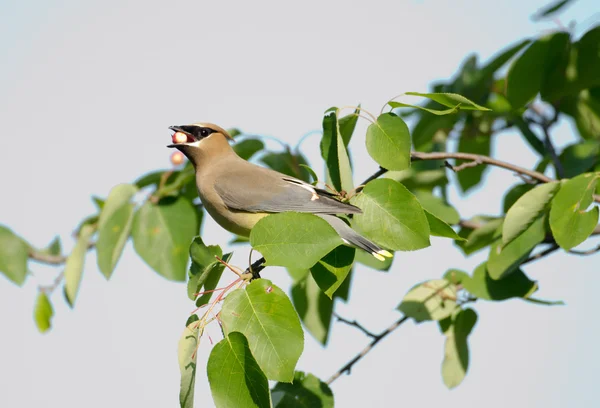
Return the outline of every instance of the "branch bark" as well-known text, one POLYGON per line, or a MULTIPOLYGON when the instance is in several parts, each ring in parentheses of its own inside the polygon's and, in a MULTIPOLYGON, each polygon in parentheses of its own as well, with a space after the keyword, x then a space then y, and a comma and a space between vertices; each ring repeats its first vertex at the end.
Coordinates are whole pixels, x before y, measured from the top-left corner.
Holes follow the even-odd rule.
MULTIPOLYGON (((32 248, 30 248, 29 253, 29 257, 30 259, 38 262, 47 264, 52 265, 61 265, 65 263, 68 257, 64 255, 56 255, 48 254, 32 248)), ((95 243, 90 243, 87 249, 89 250, 95 247, 95 243)))
POLYGON ((333 314, 339 322, 341 322, 353 327, 354 327, 363 332, 367 336, 372 338, 376 338, 378 335, 372 332, 367 329, 357 321, 355 320, 351 321, 340 316, 338 314, 334 312, 333 314))
MULTIPOLYGON (((531 170, 506 162, 482 155, 456 152, 433 152, 429 153, 421 152, 411 152, 411 158, 413 161, 426 160, 444 160, 451 159, 464 160, 477 163, 486 164, 510 170, 520 175, 527 176, 537 181, 545 183, 555 181, 557 181, 537 171, 531 170)), ((600 195, 594 195, 593 197, 594 201, 600 203, 600 195)))
POLYGON ((454 152, 435 152, 427 153, 414 151, 416 152, 411 152, 411 158, 413 161, 426 160, 445 160, 452 159, 463 160, 480 164, 487 164, 513 171, 513 172, 524 175, 544 183, 555 181, 552 179, 539 172, 531 170, 509 163, 486 156, 477 154, 454 152))

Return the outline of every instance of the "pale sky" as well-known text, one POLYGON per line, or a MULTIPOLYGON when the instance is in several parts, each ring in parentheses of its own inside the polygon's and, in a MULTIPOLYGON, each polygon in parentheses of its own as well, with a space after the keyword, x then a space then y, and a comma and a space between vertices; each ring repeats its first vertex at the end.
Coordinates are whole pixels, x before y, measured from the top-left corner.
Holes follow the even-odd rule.
MULTIPOLYGON (((0 164, 3 193, 0 203, 0 221, 35 245, 44 247, 57 233, 68 250, 72 245, 71 232, 80 220, 95 210, 90 195, 106 196, 114 184, 131 181, 148 170, 169 167, 169 125, 205 121, 296 142, 304 133, 320 128, 323 113, 328 107, 359 104, 376 114, 391 97, 406 91, 427 91, 429 83, 452 76, 466 55, 476 51, 484 61, 505 45, 555 27, 552 22, 533 24, 528 17, 547 1, 307 1, 299 2, 131 1, 4 1, 0 3, 0 131, 0 164)), ((406 324, 379 344, 374 351, 332 385, 337 406, 540 407, 591 406, 596 394, 600 326, 595 310, 600 310, 598 258, 582 258, 558 254, 524 268, 541 285, 536 297, 564 300, 568 306, 548 308, 513 300, 501 304, 476 302, 479 320, 470 338, 471 363, 466 380, 455 390, 447 391, 440 376, 444 340, 435 324, 406 324)), ((179 374, 176 355, 177 342, 193 304, 187 299, 185 284, 169 282, 150 270, 128 246, 110 282, 99 273, 94 255, 89 255, 75 310, 68 309, 59 290, 52 297, 56 313, 50 333, 39 335, 31 315, 38 284, 50 282, 60 270, 31 263, 32 276, 21 289, 0 277, 0 308, 3 318, 0 353, 0 407, 90 407, 125 406, 172 407, 178 404, 179 374)), ((399 253, 390 272, 383 273, 357 267, 349 304, 337 304, 340 315, 360 321, 373 331, 380 331, 400 316, 394 309, 408 289, 419 281, 440 277, 449 267, 470 270, 487 256, 483 252, 465 260, 449 240, 433 239, 431 248, 413 253, 399 253)), ((326 379, 364 347, 369 339, 353 328, 334 323, 327 349, 308 336, 298 368, 326 379)), ((462 198, 454 191, 450 197, 463 216, 500 211, 502 192, 518 180, 507 171, 489 170, 486 187, 462 198)), ((498 136, 494 147, 497 157, 532 168, 533 156, 513 131, 498 136)), ((206 340, 199 351, 196 407, 213 406, 204 368, 212 345, 206 340)), ((377 168, 363 148, 365 123, 360 123, 352 144, 359 182, 377 168)), ((566 25, 572 19, 583 21, 599 10, 593 0, 577 1, 560 20, 566 25)), ((231 237, 211 220, 203 226, 203 240, 225 246, 231 237)), ((290 280, 283 269, 269 268, 262 275, 288 292, 290 280)), ((312 136, 302 145, 313 164, 318 164, 318 136, 312 136)), ((570 125, 564 122, 556 136, 560 146, 572 140, 570 125)), ((249 247, 237 247, 233 262, 244 266, 249 247)))

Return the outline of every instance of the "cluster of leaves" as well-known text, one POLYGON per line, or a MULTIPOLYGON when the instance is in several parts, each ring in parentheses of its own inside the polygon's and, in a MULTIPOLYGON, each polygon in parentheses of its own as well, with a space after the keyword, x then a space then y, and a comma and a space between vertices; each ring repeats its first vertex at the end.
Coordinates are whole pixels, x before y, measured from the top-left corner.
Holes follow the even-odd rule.
MULTIPOLYGON (((360 108, 343 117, 336 107, 326 111, 322 122, 321 155, 325 169, 325 182, 340 198, 361 208, 363 213, 345 219, 355 230, 392 252, 417 250, 430 246, 430 236, 452 239, 465 256, 487 249, 488 258, 470 273, 455 269, 413 286, 399 303, 398 311, 416 322, 436 321, 446 341, 441 371, 444 383, 451 388, 460 384, 467 373, 469 361, 468 337, 479 319, 472 303, 479 300, 497 302, 515 298, 537 303, 554 304, 532 298, 539 284, 529 279, 522 265, 558 249, 583 255, 574 248, 600 232, 598 225, 600 182, 600 27, 594 27, 576 40, 570 32, 560 31, 513 45, 481 66, 474 56, 467 59, 455 79, 434 85, 431 93, 408 92, 385 104, 392 110, 376 117, 360 108), (506 192, 502 214, 462 220, 458 211, 446 200, 450 180, 465 194, 483 182, 486 162, 519 173, 523 181, 506 192), (523 173, 515 166, 489 159, 494 136, 508 129, 516 129, 539 158, 534 170, 523 173), (360 186, 354 183, 350 145, 359 116, 370 122, 365 135, 365 148, 380 170, 360 186), (551 129, 564 115, 573 119, 577 130, 577 141, 558 152, 551 141, 551 129), (424 104, 406 103, 408 97, 426 98, 424 104), (469 159, 456 157, 456 153, 470 153, 469 159)), ((88 250, 96 249, 99 270, 109 279, 130 236, 136 253, 155 271, 169 280, 187 281, 187 294, 199 309, 188 320, 178 348, 181 376, 180 405, 193 407, 197 352, 206 326, 216 320, 224 336, 211 350, 207 371, 213 398, 217 407, 333 406, 333 395, 327 383, 310 374, 294 371, 304 346, 304 329, 322 344, 327 344, 336 299, 348 302, 354 265, 359 263, 373 269, 388 271, 394 258, 381 262, 362 251, 345 246, 330 224, 312 214, 284 213, 266 216, 253 229, 248 243, 265 257, 267 264, 286 267, 292 278, 291 299, 276 285, 229 266, 239 276, 224 288, 216 289, 230 257, 218 246, 207 246, 198 235, 204 212, 197 200, 193 169, 189 163, 181 168, 150 173, 132 183, 115 186, 105 200, 94 198, 99 213, 85 219, 76 229, 76 242, 70 254, 63 256, 58 238, 45 249, 35 248, 8 228, 0 225, 0 271, 18 286, 24 284, 32 260, 64 267, 53 286, 42 287, 35 303, 34 318, 41 332, 50 329, 53 313, 50 296, 54 288, 62 285, 66 301, 74 306, 88 250), (268 380, 278 382, 270 390, 268 380)), ((238 137, 233 147, 242 158, 256 160, 275 170, 317 184, 317 175, 297 148, 286 146, 282 152, 269 151, 259 137, 238 137)), ((560 8, 557 4, 540 13, 547 16, 560 8)))

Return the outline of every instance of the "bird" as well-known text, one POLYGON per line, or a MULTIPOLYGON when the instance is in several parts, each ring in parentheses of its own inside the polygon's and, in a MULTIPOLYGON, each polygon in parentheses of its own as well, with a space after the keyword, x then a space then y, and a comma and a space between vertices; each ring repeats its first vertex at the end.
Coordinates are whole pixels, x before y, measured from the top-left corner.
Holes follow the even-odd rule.
POLYGON ((393 255, 391 253, 358 233, 336 215, 343 214, 359 214, 363 211, 355 206, 341 201, 333 194, 301 180, 247 161, 237 155, 230 144, 233 139, 226 130, 212 123, 195 123, 188 125, 169 126, 173 132, 172 141, 167 147, 177 149, 185 155, 194 167, 196 182, 199 198, 210 216, 223 228, 240 236, 249 237, 251 230, 258 221, 269 214, 287 212, 311 213, 325 220, 339 235, 346 245, 359 248, 369 253, 381 262, 393 255))

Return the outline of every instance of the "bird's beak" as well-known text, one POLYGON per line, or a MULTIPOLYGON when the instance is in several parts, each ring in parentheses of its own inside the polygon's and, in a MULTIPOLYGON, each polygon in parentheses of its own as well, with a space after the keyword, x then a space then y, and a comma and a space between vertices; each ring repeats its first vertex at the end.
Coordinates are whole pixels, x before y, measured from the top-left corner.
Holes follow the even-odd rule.
POLYGON ((195 141, 192 135, 181 126, 170 126, 169 129, 177 133, 182 133, 188 136, 188 138, 187 142, 181 143, 176 143, 174 139, 173 142, 175 142, 166 146, 169 148, 177 148, 178 146, 185 145, 188 143, 193 142, 195 141))
POLYGON ((169 129, 174 131, 175 132, 179 132, 186 133, 186 134, 188 133, 179 126, 170 126, 169 129))

